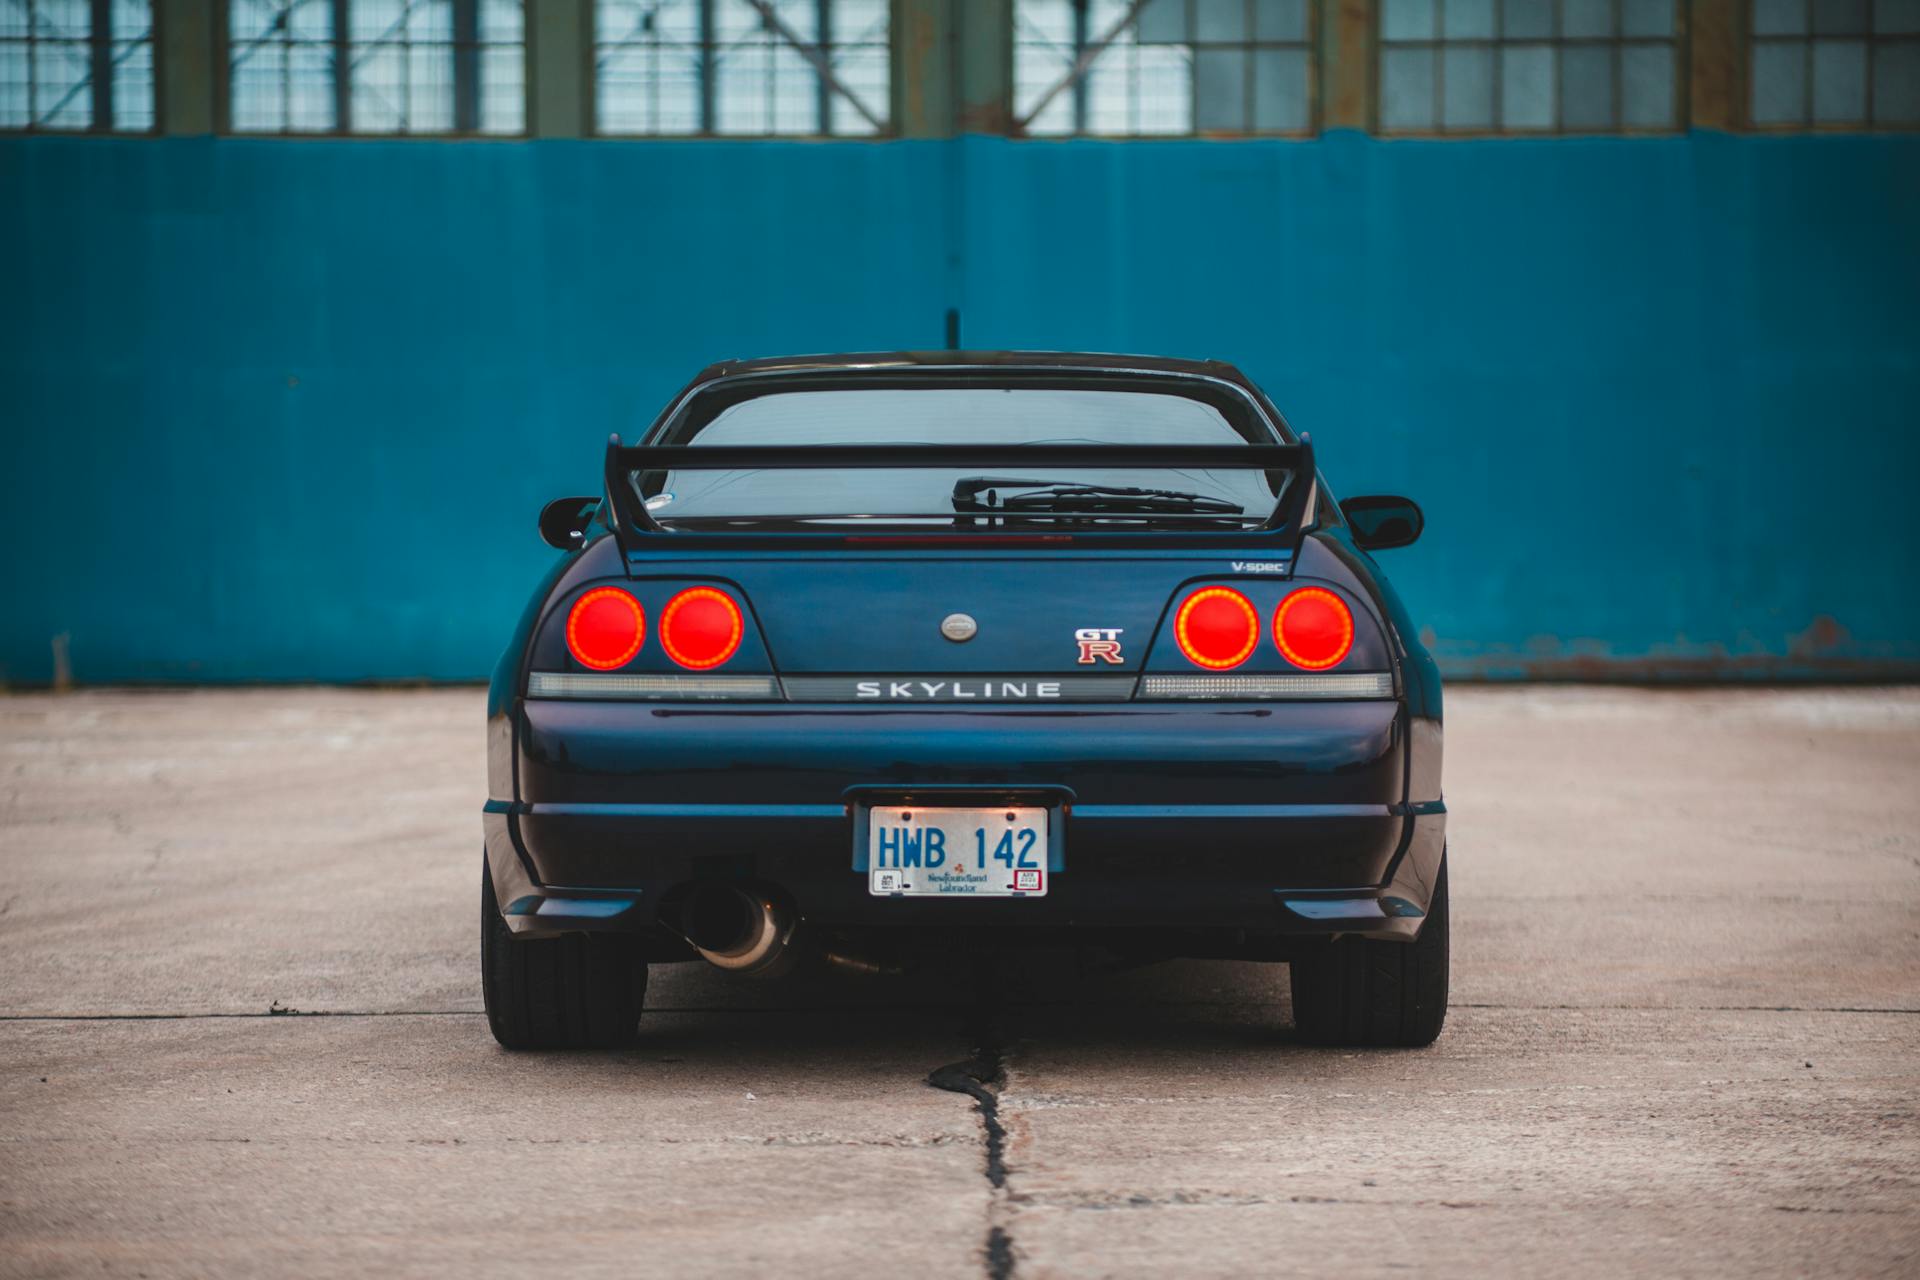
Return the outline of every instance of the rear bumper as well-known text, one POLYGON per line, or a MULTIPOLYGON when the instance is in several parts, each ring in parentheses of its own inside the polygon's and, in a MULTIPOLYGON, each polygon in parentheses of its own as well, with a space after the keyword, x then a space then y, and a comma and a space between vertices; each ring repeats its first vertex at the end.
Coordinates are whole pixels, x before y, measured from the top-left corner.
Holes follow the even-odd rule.
POLYGON ((1073 930, 1237 931, 1252 937, 1415 936, 1446 839, 1443 803, 1405 801, 1407 736, 1396 702, 1049 710, 722 709, 529 701, 516 708, 513 735, 520 800, 489 802, 485 819, 489 863, 508 923, 518 932, 661 928, 678 892, 715 879, 778 889, 806 920, 828 927, 927 930, 963 927, 1040 931, 1054 940, 1073 930), (1043 898, 944 901, 871 897, 854 864, 853 799, 892 792, 908 796, 932 787, 993 805, 1001 794, 1045 787, 1063 800, 1064 862, 1043 898))

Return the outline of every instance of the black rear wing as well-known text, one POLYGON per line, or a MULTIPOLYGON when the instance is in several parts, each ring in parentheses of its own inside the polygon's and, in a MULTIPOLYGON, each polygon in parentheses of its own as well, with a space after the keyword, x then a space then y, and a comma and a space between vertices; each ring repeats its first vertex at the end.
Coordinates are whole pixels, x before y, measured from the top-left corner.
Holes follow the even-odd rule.
POLYGON ((639 500, 628 478, 638 471, 955 468, 969 470, 1094 467, 1112 469, 1250 469, 1293 473, 1261 531, 1298 530, 1308 510, 1316 480, 1311 439, 1303 433, 1297 444, 1196 445, 1025 444, 981 444, 705 446, 700 445, 624 446, 616 433, 608 439, 605 468, 607 491, 620 524, 640 532, 665 532, 639 500))

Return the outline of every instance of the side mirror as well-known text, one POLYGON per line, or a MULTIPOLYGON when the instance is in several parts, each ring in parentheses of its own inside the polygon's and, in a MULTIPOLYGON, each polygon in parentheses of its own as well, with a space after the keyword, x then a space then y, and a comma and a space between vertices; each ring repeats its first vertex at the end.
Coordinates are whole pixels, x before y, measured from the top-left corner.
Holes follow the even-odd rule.
POLYGON ((598 496, 560 498, 546 504, 540 513, 538 525, 540 535, 547 544, 561 550, 574 550, 584 545, 586 529, 596 514, 600 500, 598 496))
POLYGON ((1352 529, 1354 540, 1361 548, 1371 551, 1406 546, 1417 540, 1424 528, 1424 516, 1418 505, 1409 498, 1390 495, 1374 495, 1350 498, 1340 503, 1341 510, 1352 529))

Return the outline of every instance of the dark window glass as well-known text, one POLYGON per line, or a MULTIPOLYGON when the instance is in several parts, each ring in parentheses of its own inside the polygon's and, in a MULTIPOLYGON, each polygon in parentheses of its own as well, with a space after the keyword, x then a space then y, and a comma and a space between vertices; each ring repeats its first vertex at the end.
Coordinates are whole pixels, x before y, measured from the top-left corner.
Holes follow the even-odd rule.
POLYGON ((1386 133, 1584 133, 1678 129, 1680 105, 1675 95, 1681 46, 1674 0, 1380 0, 1380 128, 1386 133))

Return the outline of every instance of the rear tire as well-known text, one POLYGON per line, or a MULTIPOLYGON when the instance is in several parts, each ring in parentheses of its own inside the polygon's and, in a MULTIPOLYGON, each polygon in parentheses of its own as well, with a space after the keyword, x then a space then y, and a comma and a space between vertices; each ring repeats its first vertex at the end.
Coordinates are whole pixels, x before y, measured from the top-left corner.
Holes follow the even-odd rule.
POLYGON ((629 1044, 635 1039, 647 980, 647 969, 637 936, 611 933, 575 934, 517 940, 501 917, 490 876, 483 869, 481 961, 483 997, 490 1028, 498 1043, 509 1049, 613 1048, 629 1044))
POLYGON ((1355 938, 1342 939, 1289 964, 1295 1024, 1303 1039, 1320 1045, 1422 1047, 1432 1044, 1442 1030, 1447 1009, 1449 981, 1449 922, 1447 869, 1444 855, 1432 899, 1418 938, 1411 943, 1355 938))

